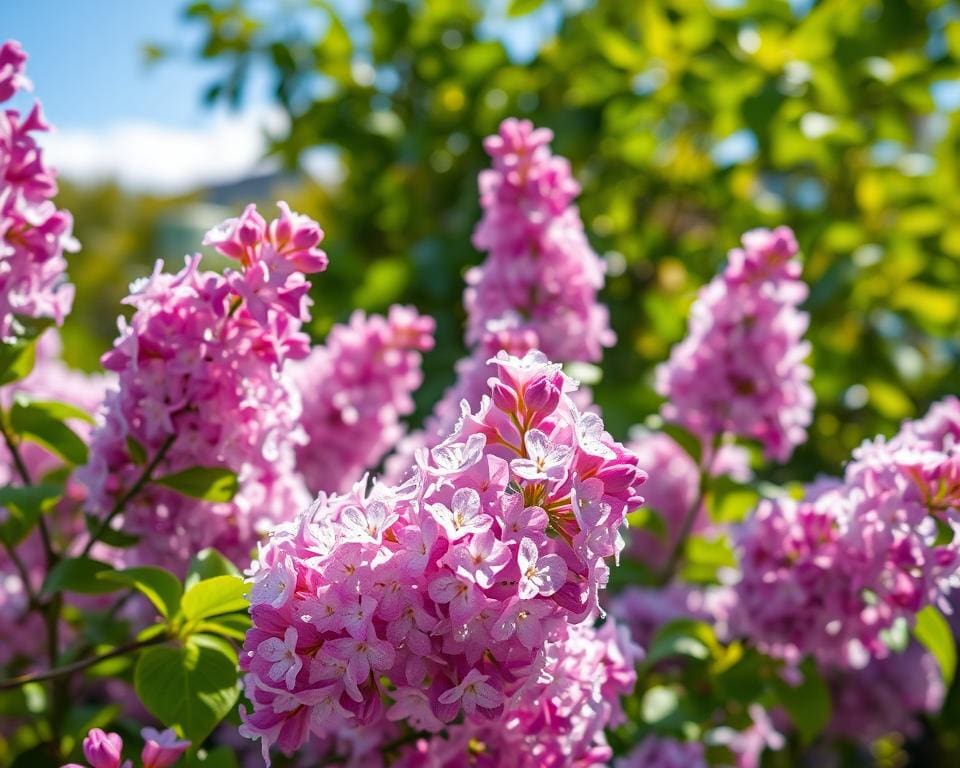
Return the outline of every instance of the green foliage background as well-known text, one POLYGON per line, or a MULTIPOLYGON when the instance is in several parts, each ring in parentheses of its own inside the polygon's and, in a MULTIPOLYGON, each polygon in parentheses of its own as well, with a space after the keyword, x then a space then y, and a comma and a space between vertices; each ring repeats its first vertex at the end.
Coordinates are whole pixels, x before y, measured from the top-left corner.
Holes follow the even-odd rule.
MULTIPOLYGON (((317 338, 356 306, 378 311, 397 301, 412 303, 438 318, 438 348, 429 356, 427 381, 419 400, 422 412, 452 379, 452 362, 462 354, 462 272, 483 257, 469 243, 478 214, 476 175, 488 163, 480 143, 507 115, 525 116, 555 131, 555 151, 569 157, 584 191, 579 202, 592 243, 611 265, 604 293, 620 343, 607 352, 596 394, 612 430, 619 435, 659 406, 651 387, 652 370, 684 332, 686 311, 698 287, 712 276, 744 229, 786 223, 795 229, 804 251, 818 407, 810 441, 779 479, 804 479, 836 469, 862 439, 892 428, 956 386, 960 223, 957 166, 958 117, 950 105, 950 83, 960 76, 960 8, 937 0, 799 0, 597 0, 572 4, 553 0, 512 2, 510 10, 542 44, 530 60, 513 58, 489 25, 505 4, 453 0, 263 3, 227 0, 191 3, 184 13, 207 31, 200 57, 215 61, 221 74, 205 97, 242 104, 251 73, 268 72, 275 101, 291 115, 290 131, 273 139, 272 151, 291 167, 312 147, 335 150, 347 173, 336 188, 307 187, 290 200, 325 226, 332 268, 315 281, 317 338)), ((94 275, 74 267, 82 298, 131 268, 129 256, 147 237, 161 201, 123 198, 115 189, 99 204, 66 191, 63 202, 74 207, 94 275)), ((112 312, 95 302, 100 348, 112 335, 112 312)), ((88 322, 80 310, 72 327, 88 322)))

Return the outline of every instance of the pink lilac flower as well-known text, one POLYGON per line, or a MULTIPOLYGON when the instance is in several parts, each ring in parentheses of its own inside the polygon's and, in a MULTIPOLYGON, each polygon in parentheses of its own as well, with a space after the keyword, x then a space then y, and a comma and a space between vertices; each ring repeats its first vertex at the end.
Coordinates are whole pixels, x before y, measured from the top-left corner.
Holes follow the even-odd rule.
POLYGON ((759 703, 752 703, 746 709, 752 721, 746 728, 735 730, 724 726, 713 730, 710 734, 711 742, 726 746, 733 754, 736 768, 760 768, 762 756, 766 750, 777 751, 782 750, 786 743, 784 735, 778 731, 767 711, 759 703))
MULTIPOLYGON (((15 399, 64 402, 90 414, 95 414, 113 380, 112 375, 87 374, 68 368, 60 358, 60 343, 55 329, 50 329, 38 340, 35 366, 27 377, 3 388, 0 404, 9 409, 15 399)), ((10 664, 20 668, 31 665, 46 650, 37 646, 36 638, 44 635, 41 617, 28 610, 28 593, 23 575, 10 560, 5 549, 0 549, 0 624, 19 627, 20 631, 0 633, 0 669, 10 664)), ((72 478, 68 478, 62 501, 45 516, 56 546, 60 549, 69 549, 71 542, 80 538, 85 529, 81 512, 86 489, 72 478)), ((45 555, 39 532, 35 531, 17 546, 17 553, 25 567, 31 588, 38 592, 46 572, 45 555)), ((35 442, 23 442, 18 450, 32 480, 37 481, 63 465, 60 459, 35 442)), ((21 485, 22 480, 7 449, 0 444, 0 484, 21 485)), ((69 418, 66 423, 84 441, 88 440, 93 426, 81 419, 69 418)), ((0 508, 0 521, 6 518, 7 510, 0 508)), ((69 634, 65 625, 62 633, 66 638, 69 634)))
POLYGON ((327 260, 318 246, 323 234, 317 225, 280 204, 280 216, 268 225, 252 206, 208 235, 206 240, 226 256, 240 259, 242 269, 221 274, 199 271, 200 256, 189 257, 185 267, 176 274, 165 273, 159 263, 150 278, 135 283, 126 302, 136 309, 130 321, 120 321, 120 336, 103 360, 104 367, 118 374, 118 388, 107 395, 104 424, 93 434, 89 462, 80 475, 91 491, 87 506, 92 514, 103 517, 134 486, 147 463, 159 460, 152 478, 201 466, 225 467, 237 474, 238 491, 231 501, 209 502, 191 498, 151 482, 123 507, 123 530, 142 537, 139 544, 122 552, 125 562, 157 564, 182 572, 194 552, 211 545, 238 563, 246 561, 261 532, 303 504, 307 494, 295 469, 294 449, 302 439, 299 397, 283 373, 286 361, 306 357, 310 341, 300 327, 309 317, 308 284, 300 269, 322 270, 327 260), (144 456, 137 458, 130 445, 139 445, 144 456))
POLYGON ((145 742, 141 754, 142 768, 169 768, 175 764, 180 757, 189 747, 191 742, 187 740, 179 739, 173 729, 167 729, 163 731, 158 731, 153 728, 148 727, 141 730, 141 735, 145 742))
POLYGON ((468 271, 464 303, 468 313, 467 343, 476 345, 484 338, 489 322, 516 312, 524 318, 524 325, 536 332, 539 348, 552 359, 563 361, 596 361, 615 338, 609 327, 607 311, 596 299, 604 279, 604 265, 588 243, 578 211, 573 201, 580 191, 566 159, 550 153, 551 130, 535 127, 528 121, 509 118, 502 123, 498 133, 485 140, 484 147, 493 160, 493 167, 480 173, 479 183, 483 216, 474 233, 473 244, 488 255, 485 263, 468 271))
POLYGON ((627 755, 614 761, 614 768, 708 768, 704 745, 698 742, 684 742, 676 739, 651 735, 647 737, 627 755))
MULTIPOLYGON (((432 450, 418 450, 416 470, 401 486, 360 480, 347 494, 322 495, 295 522, 277 526, 252 573, 251 609, 254 625, 247 636, 241 661, 251 710, 244 714, 243 734, 288 753, 298 750, 313 733, 322 749, 335 749, 341 733, 360 734, 379 722, 398 725, 379 729, 381 739, 396 733, 407 715, 428 730, 450 730, 455 722, 488 740, 504 728, 496 723, 515 707, 544 707, 545 665, 568 663, 564 655, 551 662, 551 652, 569 642, 598 611, 598 593, 608 579, 608 561, 624 546, 619 532, 628 511, 641 503, 636 490, 643 478, 632 455, 600 428, 590 430, 594 441, 577 441, 578 411, 570 399, 576 384, 538 352, 520 358, 498 354, 488 392, 504 386, 517 394, 514 400, 484 396, 477 411, 465 413, 455 432, 432 450), (513 459, 536 461, 527 451, 535 444, 537 456, 551 455, 550 470, 534 474, 514 470, 513 459), (519 537, 507 523, 508 517, 526 521, 519 537), (575 488, 589 486, 591 492, 578 501, 575 488), (517 515, 517 505, 535 510, 525 517, 517 515), (527 444, 530 432, 543 434, 527 444)), ((564 749, 592 751, 600 729, 579 721, 564 749)), ((354 760, 380 742, 366 737, 349 747, 354 760)), ((590 697, 592 713, 612 713, 598 708, 601 696, 590 697)), ((554 718, 574 716, 559 705, 554 718)), ((590 667, 575 671, 593 677, 590 667)))
POLYGON ((685 427, 708 444, 723 433, 761 442, 767 457, 784 463, 805 437, 815 399, 809 383, 812 373, 805 361, 811 347, 803 339, 809 316, 797 308, 807 296, 807 286, 801 281, 796 240, 786 226, 774 230, 754 230, 743 235, 743 248, 730 251, 726 270, 703 288, 691 310, 687 337, 673 349, 669 361, 657 368, 657 391, 668 400, 663 407, 664 417, 685 427))
POLYGON ((828 730, 831 735, 867 745, 889 734, 898 733, 910 738, 919 736, 922 730, 921 717, 939 712, 947 692, 935 658, 914 641, 902 653, 895 653, 883 659, 873 659, 864 669, 824 669, 831 693, 832 715, 828 730))
POLYGON ((106 733, 98 728, 93 728, 83 740, 83 749, 84 755, 92 768, 117 768, 120 764, 123 745, 121 737, 115 733, 106 733))
MULTIPOLYGON (((141 753, 141 768, 171 768, 190 746, 191 741, 178 739, 173 729, 159 731, 149 726, 141 730, 144 746, 141 753)), ((133 768, 133 762, 129 760, 122 760, 123 740, 118 733, 107 733, 99 728, 92 728, 83 740, 82 747, 85 757, 91 768, 133 768)), ((72 762, 62 768, 85 768, 72 762)))
MULTIPOLYGON (((70 311, 74 294, 74 287, 66 282, 64 253, 78 250, 79 246, 72 236, 72 218, 69 212, 57 209, 52 199, 57 193, 56 174, 46 165, 35 135, 49 130, 37 102, 26 117, 14 109, 0 110, 0 340, 8 343, 23 333, 26 319, 52 319, 59 325, 70 311)), ((0 102, 6 101, 29 84, 24 74, 26 56, 16 41, 7 41, 0 46, 0 102)))
POLYGON ((355 312, 347 325, 335 325, 323 346, 315 348, 307 358, 291 366, 290 371, 303 403, 301 423, 308 440, 297 448, 297 465, 311 491, 344 492, 368 469, 376 466, 387 451, 398 443, 404 432, 401 419, 413 412, 414 404, 411 394, 422 384, 421 355, 433 347, 434 321, 409 307, 393 306, 386 317, 355 312))
POLYGON ((889 653, 882 634, 900 620, 910 623, 917 612, 931 603, 946 608, 949 591, 960 585, 960 475, 949 432, 935 425, 943 422, 945 409, 937 407, 928 419, 906 424, 893 439, 868 441, 856 450, 842 481, 821 482, 800 502, 787 499, 763 502, 738 535, 743 575, 738 587, 737 623, 741 631, 764 647, 791 660, 811 653, 827 665, 860 667, 889 653))
POLYGON ((422 738, 404 750, 395 764, 400 768, 456 768, 468 763, 479 768, 557 768, 561 766, 600 766, 609 764, 612 753, 604 738, 603 728, 615 727, 625 721, 618 699, 632 690, 636 679, 634 667, 637 650, 615 624, 608 620, 598 631, 588 624, 570 626, 564 641, 545 644, 541 675, 503 704, 501 714, 494 718, 469 718, 458 724, 451 724, 441 733, 429 738, 422 738))

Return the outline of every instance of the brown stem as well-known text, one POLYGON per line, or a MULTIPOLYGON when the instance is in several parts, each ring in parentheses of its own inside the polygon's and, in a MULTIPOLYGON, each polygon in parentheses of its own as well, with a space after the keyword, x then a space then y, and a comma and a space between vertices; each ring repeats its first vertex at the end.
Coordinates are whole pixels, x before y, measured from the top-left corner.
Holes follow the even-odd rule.
MULTIPOLYGON (((21 480, 25 486, 33 486, 33 481, 31 475, 21 455, 16 441, 9 431, 5 417, 0 419, 0 430, 7 448, 10 453, 21 480)), ((42 514, 37 521, 48 571, 57 562, 58 557, 53 548, 51 534, 42 514)))
POLYGON ((100 655, 79 660, 70 664, 40 672, 28 673, 0 682, 0 691, 15 689, 31 683, 54 680, 77 673, 104 661, 134 652, 146 647, 162 643, 170 639, 169 635, 162 634, 155 637, 122 645, 117 647, 110 651, 100 655))
POLYGON ((176 434, 169 436, 161 446, 157 453, 128 491, 121 496, 108 514, 93 533, 81 553, 82 557, 88 556, 93 546, 107 530, 114 519, 150 480, 153 472, 165 456, 176 439, 176 434))
POLYGON ((717 435, 713 441, 709 456, 705 462, 701 459, 699 470, 699 479, 697 495, 684 517, 677 537, 665 566, 657 578, 657 583, 661 586, 667 585, 673 578, 679 566, 682 554, 708 490, 708 485, 716 455, 722 440, 722 435, 717 435))

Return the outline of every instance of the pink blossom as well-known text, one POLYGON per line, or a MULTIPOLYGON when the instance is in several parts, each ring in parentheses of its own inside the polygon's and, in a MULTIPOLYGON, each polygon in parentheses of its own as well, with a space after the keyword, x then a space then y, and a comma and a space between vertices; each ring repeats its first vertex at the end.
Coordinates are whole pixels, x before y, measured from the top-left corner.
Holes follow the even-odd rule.
POLYGON ((178 274, 165 273, 161 262, 150 277, 134 284, 126 302, 136 310, 129 322, 120 322, 120 336, 103 359, 104 367, 118 374, 118 387, 106 398, 104 420, 92 437, 88 464, 77 475, 89 489, 88 510, 103 518, 143 474, 146 463, 154 463, 153 478, 197 467, 223 467, 237 474, 238 491, 231 501, 209 502, 191 498, 151 482, 124 506, 122 524, 126 532, 141 536, 140 544, 116 554, 125 563, 150 563, 182 572, 194 552, 211 545, 239 563, 245 559, 263 531, 306 502, 307 493, 295 468, 295 448, 302 440, 299 399, 282 373, 287 360, 304 358, 310 345, 302 326, 309 303, 306 280, 296 264, 319 270, 325 263, 316 250, 320 229, 302 217, 295 217, 281 204, 281 217, 268 226, 253 207, 207 240, 226 255, 241 259, 242 272, 200 272, 198 256, 190 258, 178 274), (131 454, 131 445, 139 445, 145 460, 131 454), (260 270, 255 280, 249 271, 260 270))
POLYGON ((392 306, 386 317, 354 312, 348 324, 333 326, 324 345, 316 347, 306 359, 291 366, 291 372, 303 404, 301 423, 307 440, 297 448, 297 464, 312 491, 346 491, 362 472, 376 466, 387 451, 400 441, 404 433, 402 419, 414 410, 412 394, 422 383, 422 354, 433 347, 434 321, 408 307, 392 306))
POLYGON ((272 663, 268 673, 269 678, 276 681, 283 680, 287 688, 292 690, 296 683, 296 678, 302 666, 302 660, 297 653, 296 647, 298 639, 297 629, 287 626, 283 639, 272 637, 266 639, 257 647, 257 654, 266 661, 272 663))
POLYGON ((474 715, 478 707, 487 710, 493 710, 502 702, 502 696, 496 689, 486 682, 491 677, 482 674, 476 669, 471 669, 459 684, 441 694, 438 698, 438 704, 453 704, 459 702, 467 716, 474 715))
POLYGON ((599 427, 593 434, 599 445, 585 451, 576 435, 578 414, 570 398, 577 386, 538 352, 518 358, 503 354, 491 359, 494 372, 487 392, 512 390, 517 397, 483 397, 476 411, 465 411, 457 430, 432 451, 421 450, 409 479, 399 486, 360 479, 346 494, 322 495, 294 521, 273 532, 253 573, 253 627, 247 634, 241 659, 249 705, 242 732, 289 753, 300 748, 312 732, 324 753, 338 750, 332 739, 348 733, 351 745, 339 748, 353 759, 372 754, 405 716, 431 731, 446 722, 446 734, 423 748, 440 754, 466 734, 489 743, 543 744, 556 755, 575 755, 587 765, 610 758, 599 740, 603 726, 619 717, 615 698, 633 681, 631 665, 636 651, 623 637, 597 636, 586 626, 599 612, 598 594, 606 580, 606 560, 618 554, 626 512, 641 503, 636 491, 643 478, 632 455, 599 427), (544 479, 529 479, 510 468, 513 458, 534 461, 543 445, 558 471, 544 479), (291 667, 270 671, 295 652, 310 675, 297 674, 289 691, 277 682, 291 667), (573 508, 574 482, 591 487, 592 514, 578 516, 573 508), (335 704, 350 714, 326 723, 307 699, 322 686, 324 714, 335 704), (558 724, 559 732, 542 733, 543 717, 558 724), (597 672, 602 659, 609 659, 610 677, 597 672), (297 641, 287 643, 288 628, 296 628, 297 641), (544 437, 524 440, 533 429, 544 437))
MULTIPOLYGON (((24 333, 26 320, 52 318, 59 326, 70 311, 75 289, 66 281, 64 253, 79 250, 79 245, 72 236, 72 218, 69 212, 57 209, 52 199, 57 193, 56 174, 46 165, 35 135, 49 130, 37 103, 25 117, 14 109, 0 110, 0 268, 0 341, 10 342, 24 333)), ((8 41, 0 45, 0 102, 8 100, 30 83, 23 74, 26 57, 17 41, 8 41)))
POLYGON ((669 361, 657 369, 657 391, 669 401, 662 407, 664 417, 687 428, 709 445, 724 432, 761 443, 767 457, 784 463, 797 445, 805 440, 815 398, 809 383, 812 373, 805 361, 811 347, 803 339, 809 317, 797 308, 807 295, 807 287, 800 279, 800 264, 795 258, 798 248, 792 232, 784 226, 774 230, 754 230, 743 235, 743 248, 730 251, 726 270, 702 289, 690 313, 688 335, 672 351, 669 361))
POLYGON ((528 599, 541 595, 548 596, 557 592, 565 581, 567 570, 566 562, 558 555, 552 554, 540 556, 538 547, 533 541, 524 537, 520 542, 517 559, 521 577, 519 583, 518 595, 522 599, 528 599))
POLYGON ((180 757, 190 747, 191 741, 178 739, 173 729, 167 729, 162 732, 148 726, 140 731, 145 743, 141 755, 143 768, 169 768, 175 764, 180 757))
POLYGON ((552 445, 544 433, 537 429, 531 429, 524 435, 524 442, 528 458, 519 458, 511 461, 511 469, 517 476, 529 481, 542 480, 554 480, 563 481, 566 470, 566 465, 565 461, 571 450, 570 446, 560 445, 552 445))
POLYGON ((83 751, 86 758, 92 768, 119 768, 121 764, 123 743, 118 733, 107 733, 98 728, 93 728, 83 740, 83 751))
POLYGON ((490 322, 514 313, 525 317, 524 327, 535 332, 537 345, 552 359, 598 361, 603 347, 611 346, 615 338, 609 327, 606 309, 596 299, 604 279, 604 265, 588 244, 578 210, 572 201, 580 191, 566 160, 550 153, 551 130, 533 127, 530 121, 511 119, 502 122, 498 133, 483 142, 494 167, 481 173, 479 183, 483 216, 473 235, 474 246, 488 254, 485 263, 468 271, 464 303, 468 313, 467 343, 476 344, 482 340, 490 322))

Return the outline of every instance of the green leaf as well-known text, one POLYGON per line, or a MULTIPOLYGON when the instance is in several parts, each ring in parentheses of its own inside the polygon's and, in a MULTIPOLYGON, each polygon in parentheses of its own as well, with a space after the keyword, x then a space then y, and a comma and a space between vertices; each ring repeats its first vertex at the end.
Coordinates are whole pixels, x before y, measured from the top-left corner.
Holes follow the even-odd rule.
POLYGON ((757 505, 760 499, 760 494, 754 489, 739 483, 725 476, 718 478, 712 479, 710 483, 710 493, 708 497, 708 509, 712 521, 719 523, 735 523, 744 520, 749 512, 757 505))
POLYGON ((247 591, 247 584, 239 576, 223 575, 197 582, 183 595, 182 608, 187 620, 199 620, 247 609, 250 605, 244 596, 247 591))
POLYGON ((219 576, 227 575, 240 577, 240 573, 236 566, 213 548, 205 548, 196 554, 191 560, 184 583, 185 589, 190 590, 197 582, 219 576))
POLYGON ((526 15, 536 10, 543 4, 544 0, 513 0, 508 7, 507 13, 508 17, 517 17, 526 15))
POLYGON ((724 534, 711 539, 700 535, 693 535, 688 538, 685 546, 684 563, 682 571, 683 579, 689 582, 702 584, 709 583, 716 583, 718 579, 718 572, 724 568, 731 568, 736 566, 736 559, 728 538, 724 534))
POLYGON ((87 530, 92 535, 98 535, 99 540, 112 547, 121 548, 127 548, 135 545, 140 541, 140 537, 106 526, 101 533, 101 520, 94 515, 86 514, 84 516, 87 530))
POLYGON ((814 661, 808 659, 799 667, 804 679, 799 685, 793 686, 778 677, 773 678, 772 685, 779 701, 787 712, 799 734, 803 743, 808 744, 825 728, 830 719, 832 708, 829 690, 814 661))
POLYGON ((104 594, 116 591, 122 586, 99 578, 101 574, 112 572, 113 568, 106 563, 87 557, 76 557, 62 560, 54 566, 44 582, 42 592, 49 595, 59 591, 66 591, 87 594, 104 594))
POLYGON ((645 530, 657 538, 665 540, 667 533, 666 527, 663 516, 655 510, 647 506, 644 506, 628 514, 627 519, 629 528, 634 529, 645 530))
POLYGON ((956 671, 957 661, 956 645, 949 625, 941 613, 934 606, 927 606, 917 614, 916 621, 913 632, 916 638, 936 659, 940 667, 945 684, 948 689, 952 683, 956 671))
POLYGON ((213 502, 229 502, 237 492, 238 484, 236 474, 228 469, 220 467, 193 467, 185 470, 158 478, 154 482, 172 489, 186 496, 213 502))
POLYGON ((61 420, 76 419, 92 425, 96 422, 91 414, 71 404, 58 401, 34 400, 21 392, 15 399, 15 403, 25 406, 32 406, 42 410, 52 417, 61 420))
POLYGON ((13 430, 22 438, 39 444, 69 463, 79 466, 87 462, 87 445, 64 421, 58 414, 63 411, 60 403, 28 402, 20 400, 15 402, 10 412, 10 423, 13 430))
POLYGON ((678 711, 679 703, 679 697, 676 690, 666 686, 655 686, 645 692, 642 700, 641 709, 643 721, 652 724, 665 721, 678 711))
POLYGON ((133 436, 129 435, 126 438, 126 443, 128 452, 132 460, 138 465, 145 465, 147 461, 147 455, 146 450, 141 443, 136 440, 133 436))
POLYGON ((17 318, 17 322, 21 327, 20 338, 11 343, 0 343, 0 385, 4 385, 18 381, 26 377, 33 369, 35 362, 35 350, 37 338, 54 323, 51 319, 17 318))
POLYGON ((718 654, 720 647, 712 628, 704 622, 688 619, 678 619, 662 625, 652 639, 646 656, 643 662, 645 666, 652 666, 665 659, 676 656, 685 656, 702 661, 718 654))
POLYGON ((62 486, 54 484, 41 484, 33 486, 7 486, 0 489, 0 507, 6 510, 6 518, 0 525, 0 539, 11 546, 16 546, 30 533, 42 515, 52 509, 61 499, 63 491, 62 486))
POLYGON ((682 427, 674 423, 665 422, 659 430, 672 438, 691 458, 699 467, 702 455, 702 445, 700 439, 695 436, 682 427))
POLYGON ((252 620, 247 613, 235 612, 207 620, 200 621, 196 627, 196 632, 213 634, 242 643, 245 638, 246 633, 252 625, 252 620))
POLYGON ((181 647, 160 646, 148 648, 139 656, 134 675, 135 689, 144 706, 166 726, 173 728, 199 746, 235 705, 239 692, 236 654, 226 641, 203 635, 194 635, 181 647))
POLYGON ((156 567, 144 566, 99 574, 98 578, 135 588, 147 597, 163 617, 168 619, 175 615, 180 605, 182 590, 179 580, 171 573, 163 569, 156 567))

